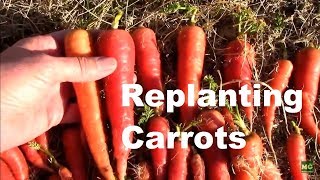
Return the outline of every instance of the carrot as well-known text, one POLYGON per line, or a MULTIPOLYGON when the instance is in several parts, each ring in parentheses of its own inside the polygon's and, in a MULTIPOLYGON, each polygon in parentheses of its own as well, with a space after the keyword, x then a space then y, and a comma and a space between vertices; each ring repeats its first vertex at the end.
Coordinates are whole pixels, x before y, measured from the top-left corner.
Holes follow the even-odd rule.
MULTIPOLYGON (((119 179, 122 180, 126 177, 127 162, 130 151, 122 142, 122 132, 126 127, 134 125, 134 110, 133 101, 131 100, 129 106, 123 106, 122 101, 122 84, 133 84, 134 69, 135 61, 135 48, 133 40, 128 32, 124 30, 117 29, 119 20, 122 15, 122 12, 117 15, 113 24, 113 29, 107 30, 101 33, 97 41, 99 53, 99 55, 110 57, 114 57, 117 61, 117 68, 111 75, 103 79, 104 83, 104 88, 106 95, 106 101, 107 111, 111 126, 113 147, 113 155, 116 161, 116 171, 119 179)), ((131 142, 133 138, 132 132, 130 136, 131 142)))
POLYGON ((261 160, 263 151, 263 147, 261 138, 256 134, 256 133, 252 132, 250 134, 245 137, 246 142, 246 146, 242 149, 230 149, 230 154, 232 163, 234 168, 235 174, 238 179, 243 179, 239 177, 245 176, 248 177, 252 176, 253 179, 257 179, 260 171, 260 168, 262 164, 261 160))
POLYGON ((299 127, 295 125, 294 121, 293 124, 293 125, 295 129, 295 132, 291 133, 288 138, 286 148, 287 146, 287 155, 290 168, 291 175, 293 179, 306 180, 308 179, 308 174, 306 173, 302 173, 301 170, 301 163, 302 161, 306 161, 305 142, 305 141, 302 135, 301 135, 299 127))
POLYGON ((41 169, 51 172, 53 172, 53 170, 47 165, 45 160, 44 160, 39 152, 29 146, 27 142, 26 144, 21 145, 20 148, 23 153, 24 154, 27 161, 28 161, 34 166, 41 169))
POLYGON ((137 169, 135 170, 136 175, 134 179, 137 180, 147 180, 152 179, 152 174, 151 167, 146 161, 142 161, 144 162, 140 162, 137 166, 137 169))
MULTIPOLYGON (((218 179, 224 179, 226 180, 230 179, 229 169, 228 162, 228 158, 227 151, 219 149, 215 143, 210 147, 210 148, 202 150, 202 154, 206 168, 206 174, 207 178, 211 180, 218 179)), ((210 133, 214 136, 214 132, 219 128, 225 125, 224 117, 221 115, 219 111, 215 110, 205 110, 200 113, 198 117, 198 121, 201 122, 198 126, 200 131, 206 131, 210 133)), ((233 124, 232 114, 231 116, 231 121, 233 124)))
POLYGON ((18 147, 15 147, 1 153, 0 156, 1 160, 3 160, 8 166, 11 170, 16 180, 24 180, 29 178, 29 171, 27 163, 23 154, 18 147))
POLYGON ((282 180, 280 171, 276 165, 271 161, 270 160, 266 160, 264 163, 263 168, 261 175, 261 179, 264 180, 282 180))
POLYGON ((210 148, 206 149, 203 150, 202 155, 205 163, 206 171, 207 178, 210 180, 219 180, 217 179, 229 180, 231 179, 229 171, 228 156, 227 151, 225 150, 219 149, 216 144, 213 144, 210 148))
MULTIPOLYGON (((108 151, 108 147, 106 143, 106 138, 104 132, 103 125, 103 121, 101 115, 101 107, 98 90, 96 82, 88 82, 84 83, 73 83, 76 95, 80 113, 81 117, 81 123, 92 155, 98 168, 103 176, 107 179, 114 179, 113 171, 110 162, 108 151)), ((94 54, 92 39, 88 31, 82 30, 72 30, 65 38, 65 52, 67 56, 72 57, 76 57, 80 56, 85 57, 93 56, 94 54)))
POLYGON ((0 159, 0 165, 1 179, 10 180, 15 180, 15 179, 12 172, 8 166, 4 161, 0 159))
POLYGON ((62 166, 58 169, 58 173, 59 175, 61 180, 73 180, 73 176, 69 169, 63 166, 62 166))
POLYGON ((190 166, 191 164, 192 178, 195 180, 205 180, 205 166, 204 162, 202 158, 199 154, 193 154, 191 159, 190 166))
MULTIPOLYGON (((291 61, 287 60, 279 60, 277 64, 278 64, 275 71, 271 74, 270 82, 268 83, 271 88, 275 90, 277 90, 282 93, 286 88, 289 82, 289 79, 291 75, 293 68, 291 61)), ((275 112, 276 108, 275 103, 275 97, 271 95, 270 102, 270 106, 267 106, 263 107, 264 124, 266 131, 267 136, 271 141, 272 132, 272 128, 275 117, 275 112)))
MULTIPOLYGON (((136 64, 137 72, 138 79, 144 89, 144 92, 155 89, 162 91, 163 90, 161 65, 160 54, 158 50, 157 45, 156 37, 154 31, 148 28, 140 27, 132 33, 132 37, 134 41, 135 45, 136 55, 136 64)), ((163 105, 156 109, 156 114, 161 115, 163 109, 163 105)))
MULTIPOLYGON (((155 179, 159 180, 163 180, 166 179, 167 175, 167 151, 166 147, 165 148, 161 148, 151 149, 150 151, 152 159, 154 174, 155 179)), ((147 128, 149 132, 159 132, 163 134, 164 138, 164 142, 165 146, 167 142, 167 135, 170 130, 169 123, 167 119, 163 117, 154 117, 149 120, 148 122, 148 126, 147 128)))
POLYGON ((74 178, 78 180, 84 180, 88 178, 87 171, 85 153, 81 143, 80 130, 79 128, 75 127, 71 127, 63 130, 62 139, 62 141, 64 149, 65 157, 74 178))
POLYGON ((180 122, 188 124, 195 119, 198 113, 197 98, 198 100, 198 93, 200 89, 201 78, 203 69, 204 60, 206 45, 206 35, 202 28, 194 25, 191 25, 182 27, 178 33, 177 42, 178 65, 177 63, 177 85, 178 89, 182 90, 186 96, 184 104, 180 108, 180 122), (188 105, 188 98, 187 94, 194 94, 194 105, 192 106, 188 105), (188 93, 188 84, 194 85, 194 91, 188 93))
POLYGON ((303 130, 307 133, 313 137, 317 139, 318 144, 320 144, 320 131, 315 122, 313 115, 313 111, 315 102, 317 98, 320 73, 320 50, 315 48, 309 47, 298 52, 296 58, 295 62, 294 79, 294 86, 296 90, 302 90, 303 94, 302 99, 302 109, 300 114, 299 114, 301 121, 300 125, 303 130))
POLYGON ((169 150, 169 158, 168 175, 168 179, 171 180, 185 180, 187 179, 188 171, 188 161, 190 153, 190 146, 186 147, 188 148, 183 148, 181 147, 181 143, 178 139, 174 144, 174 148, 169 150))
POLYGON ((220 127, 224 126, 225 124, 224 118, 222 114, 218 111, 217 110, 209 109, 210 110, 205 110, 201 111, 197 118, 197 119, 199 123, 197 127, 198 127, 199 131, 204 131, 208 132, 213 133, 220 127))
POLYGON ((247 42, 241 39, 237 39, 230 42, 227 46, 224 53, 225 53, 224 57, 223 66, 223 74, 224 82, 229 82, 235 80, 241 80, 241 83, 234 83, 225 87, 228 89, 239 90, 242 86, 247 85, 250 92, 251 90, 251 95, 248 96, 248 101, 252 105, 248 107, 242 107, 243 111, 244 111, 247 118, 252 125, 253 111, 254 111, 253 104, 253 90, 252 85, 250 81, 252 78, 252 69, 255 65, 255 61, 254 59, 255 53, 253 47, 247 42))
POLYGON ((237 128, 233 121, 233 119, 232 115, 228 109, 229 108, 223 107, 221 109, 221 113, 223 116, 226 124, 225 127, 226 130, 235 131, 237 128))

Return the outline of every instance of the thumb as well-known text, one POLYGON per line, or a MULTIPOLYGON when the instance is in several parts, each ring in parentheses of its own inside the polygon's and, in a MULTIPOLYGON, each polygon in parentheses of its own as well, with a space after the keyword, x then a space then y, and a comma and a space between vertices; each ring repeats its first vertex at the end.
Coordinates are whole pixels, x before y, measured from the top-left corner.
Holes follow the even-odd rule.
POLYGON ((55 75, 58 81, 63 82, 82 82, 93 81, 104 78, 105 77, 109 75, 115 70, 117 65, 117 61, 113 58, 101 57, 53 57, 57 63, 55 69, 58 71, 55 75))

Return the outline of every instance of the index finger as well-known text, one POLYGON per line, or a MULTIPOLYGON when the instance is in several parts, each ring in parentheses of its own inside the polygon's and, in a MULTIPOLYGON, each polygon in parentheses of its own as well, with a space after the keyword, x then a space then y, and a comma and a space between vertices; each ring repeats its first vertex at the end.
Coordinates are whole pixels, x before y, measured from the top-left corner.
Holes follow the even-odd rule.
MULTIPOLYGON (((70 29, 66 29, 68 30, 63 30, 44 35, 40 35, 23 39, 14 44, 13 46, 16 46, 24 48, 33 51, 39 51, 47 54, 53 56, 64 56, 64 37, 72 30, 70 29)), ((92 34, 94 41, 98 35, 101 31, 102 30, 93 30, 89 32, 92 34)))

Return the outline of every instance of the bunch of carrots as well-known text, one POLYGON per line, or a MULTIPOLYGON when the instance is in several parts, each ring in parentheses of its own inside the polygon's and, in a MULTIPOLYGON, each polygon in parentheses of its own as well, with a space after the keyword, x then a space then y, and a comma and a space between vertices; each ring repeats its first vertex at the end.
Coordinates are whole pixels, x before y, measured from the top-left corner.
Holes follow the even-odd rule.
MULTIPOLYGON (((167 179, 178 180, 193 179, 197 180, 234 179, 254 180, 260 178, 264 180, 282 179, 280 170, 273 160, 263 158, 264 148, 262 138, 247 125, 254 126, 254 107, 210 107, 201 109, 196 106, 189 107, 185 103, 179 110, 179 119, 175 120, 176 124, 165 118, 165 107, 161 106, 144 113, 145 129, 150 132, 154 131, 162 133, 165 138, 170 129, 174 129, 178 132, 188 131, 192 129, 199 132, 205 131, 213 134, 218 128, 223 127, 229 132, 240 131, 245 134, 246 146, 242 149, 232 149, 220 150, 215 143, 211 148, 203 150, 197 148, 190 143, 187 148, 182 148, 179 137, 177 138, 173 149, 153 149, 145 152, 149 155, 142 154, 135 156, 138 166, 132 176, 128 164, 130 150, 121 142, 122 131, 127 127, 135 124, 133 101, 129 107, 122 107, 122 84, 134 84, 134 71, 137 70, 137 82, 143 86, 144 92, 152 89, 165 90, 162 78, 161 59, 158 49, 156 36, 153 30, 145 27, 139 27, 131 33, 117 27, 123 12, 119 11, 110 29, 101 31, 97 39, 93 39, 89 31, 79 29, 70 31, 65 38, 65 55, 75 57, 103 56, 116 58, 117 62, 117 68, 113 74, 96 82, 73 83, 81 116, 81 126, 76 125, 64 127, 61 137, 64 151, 65 166, 58 162, 50 151, 47 134, 42 135, 30 142, 1 153, 1 179, 13 179, 20 180, 29 178, 29 172, 28 163, 35 167, 52 174, 48 179, 103 179, 112 180, 117 179, 124 180, 128 175, 140 180, 151 179, 162 180, 167 179), (104 90, 106 98, 100 97, 100 86, 104 90), (90 167, 88 162, 93 158, 94 168, 90 167), (110 129, 105 125, 110 123, 110 129)), ((268 87, 282 92, 287 88, 292 78, 295 90, 302 90, 303 98, 301 113, 297 114, 296 121, 289 125, 293 130, 287 137, 287 154, 291 175, 295 179, 308 179, 308 174, 301 172, 301 162, 306 160, 305 140, 301 133, 299 126, 309 135, 313 137, 316 143, 320 144, 320 130, 313 115, 313 110, 317 99, 320 71, 320 50, 312 47, 307 47, 298 52, 294 64, 288 59, 279 60, 268 82, 268 87)), ((177 37, 177 88, 188 94, 188 84, 194 84, 194 94, 197 95, 201 88, 206 45, 206 35, 202 28, 196 25, 195 19, 191 18, 190 24, 180 28, 177 37)), ((252 78, 255 65, 255 54, 254 47, 243 38, 239 37, 227 45, 224 52, 222 82, 220 88, 239 90, 241 86, 246 85, 252 90, 252 78)), ((268 140, 272 141, 272 131, 276 116, 276 108, 274 98, 270 98, 271 106, 262 108, 264 126, 268 140)), ((206 80, 215 91, 218 86, 212 76, 206 76, 206 80)), ((254 97, 250 96, 248 100, 252 104, 254 97)), ((134 134, 129 137, 134 141, 134 134)))

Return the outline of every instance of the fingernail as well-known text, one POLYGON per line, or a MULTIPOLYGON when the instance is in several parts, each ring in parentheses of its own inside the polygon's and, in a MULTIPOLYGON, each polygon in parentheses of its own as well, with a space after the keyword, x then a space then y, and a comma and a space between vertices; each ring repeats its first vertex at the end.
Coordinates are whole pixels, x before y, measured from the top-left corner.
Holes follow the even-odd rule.
POLYGON ((111 73, 112 72, 116 69, 117 63, 116 59, 108 57, 100 57, 97 59, 97 63, 98 69, 100 72, 105 72, 103 73, 109 72, 111 73))

